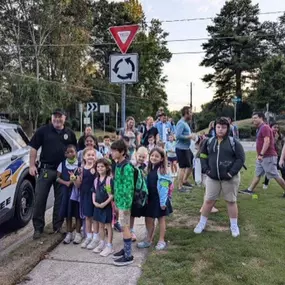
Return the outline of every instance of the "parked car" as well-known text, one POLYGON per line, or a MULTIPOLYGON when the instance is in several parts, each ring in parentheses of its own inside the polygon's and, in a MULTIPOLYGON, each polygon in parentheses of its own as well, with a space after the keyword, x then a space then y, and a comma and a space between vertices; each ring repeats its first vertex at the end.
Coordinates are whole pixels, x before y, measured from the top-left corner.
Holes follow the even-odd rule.
POLYGON ((35 177, 32 177, 29 173, 29 139, 21 127, 21 126, 14 124, 0 122, 0 224, 9 221, 9 225, 12 225, 16 227, 22 227, 29 223, 32 217, 35 200, 35 177))

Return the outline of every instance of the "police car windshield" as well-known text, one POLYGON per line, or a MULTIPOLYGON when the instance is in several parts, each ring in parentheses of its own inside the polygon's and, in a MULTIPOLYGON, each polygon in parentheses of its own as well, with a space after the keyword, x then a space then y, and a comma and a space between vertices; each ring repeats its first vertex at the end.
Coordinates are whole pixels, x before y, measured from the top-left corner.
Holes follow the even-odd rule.
POLYGON ((9 129, 5 129, 5 130, 9 136, 13 139, 22 147, 26 147, 27 145, 27 144, 24 139, 18 131, 17 129, 7 128, 9 129))

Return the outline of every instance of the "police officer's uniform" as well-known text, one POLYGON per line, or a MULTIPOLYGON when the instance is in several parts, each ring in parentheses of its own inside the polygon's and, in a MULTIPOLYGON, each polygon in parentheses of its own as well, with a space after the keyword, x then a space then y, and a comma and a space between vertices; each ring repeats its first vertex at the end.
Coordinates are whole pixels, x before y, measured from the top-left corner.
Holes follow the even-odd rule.
POLYGON ((59 214, 61 199, 60 187, 56 181, 57 177, 57 168, 60 163, 65 160, 65 155, 66 147, 71 144, 76 146, 77 142, 74 132, 70 129, 65 127, 63 130, 56 130, 51 123, 39 128, 31 139, 30 146, 38 151, 41 146, 40 164, 39 167, 39 175, 36 184, 35 195, 36 193, 36 200, 33 219, 33 223, 35 231, 43 232, 45 224, 45 213, 46 205, 51 186, 54 185, 54 197, 55 197, 53 213, 53 230, 58 231, 62 225, 63 221, 59 214))

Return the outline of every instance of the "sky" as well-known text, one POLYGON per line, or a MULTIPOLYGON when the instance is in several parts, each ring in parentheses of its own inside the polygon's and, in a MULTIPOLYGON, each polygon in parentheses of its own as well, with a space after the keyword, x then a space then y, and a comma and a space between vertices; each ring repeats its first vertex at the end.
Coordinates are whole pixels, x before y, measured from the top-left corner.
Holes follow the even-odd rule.
MULTIPOLYGON (((166 91, 168 95, 169 110, 178 110, 190 101, 190 82, 193 82, 193 105, 195 110, 199 111, 202 104, 211 101, 215 91, 211 88, 207 88, 207 84, 203 83, 201 79, 204 75, 211 72, 211 69, 198 66, 203 58, 203 54, 173 54, 171 62, 166 64, 164 68, 164 72, 168 79, 166 86, 166 91)), ((161 20, 173 20, 189 18, 206 17, 213 17, 219 12, 226 0, 140 0, 148 22, 153 18, 161 20)), ((199 38, 209 37, 206 30, 207 25, 211 24, 211 20, 204 20, 202 21, 191 21, 181 22, 163 23, 163 29, 169 33, 168 40, 175 40, 199 38)), ((168 48, 172 53, 183 52, 197 52, 202 51, 201 45, 204 41, 188 41, 186 42, 168 42, 168 48)), ((285 11, 285 1, 279 0, 253 0, 254 5, 258 3, 261 11, 262 12, 285 11)), ((271 20, 276 20, 281 14, 273 15, 260 15, 260 21, 271 20)))

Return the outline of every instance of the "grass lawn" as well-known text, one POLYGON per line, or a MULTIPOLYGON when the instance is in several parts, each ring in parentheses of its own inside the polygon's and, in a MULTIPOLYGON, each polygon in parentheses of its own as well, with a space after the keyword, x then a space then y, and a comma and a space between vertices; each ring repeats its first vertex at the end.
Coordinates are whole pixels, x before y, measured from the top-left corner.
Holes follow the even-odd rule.
MULTIPOLYGON (((195 188, 190 194, 174 194, 173 201, 174 215, 169 218, 166 239, 169 243, 168 250, 161 252, 151 250, 143 267, 143 273, 138 284, 143 285, 151 284, 158 285, 162 284, 169 285, 185 284, 198 285, 227 285, 231 284, 262 285, 285 285, 285 272, 284 268, 285 254, 284 246, 285 228, 285 201, 281 197, 282 191, 275 181, 270 183, 269 190, 263 190, 260 184, 258 190, 258 200, 253 200, 249 195, 239 195, 239 223, 241 236, 235 239, 230 235, 228 218, 226 212, 226 205, 222 200, 217 203, 217 208, 221 211, 210 216, 207 229, 202 235, 194 235, 193 230, 199 218, 199 210, 202 204, 204 191, 200 188, 195 188)), ((241 188, 246 188, 253 178, 255 153, 247 153, 247 171, 242 170, 242 183, 241 188)))

